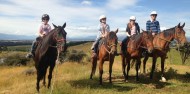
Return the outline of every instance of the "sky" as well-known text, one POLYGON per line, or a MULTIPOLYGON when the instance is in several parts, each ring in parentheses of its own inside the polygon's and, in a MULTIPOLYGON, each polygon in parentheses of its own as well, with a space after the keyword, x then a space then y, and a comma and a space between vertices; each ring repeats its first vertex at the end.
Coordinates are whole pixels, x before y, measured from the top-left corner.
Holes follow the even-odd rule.
POLYGON ((50 14, 50 19, 49 23, 53 28, 52 23, 59 25, 63 25, 66 21, 67 25, 65 29, 68 34, 67 37, 72 38, 81 38, 86 37, 95 38, 98 31, 97 27, 99 23, 99 15, 107 15, 107 22, 110 26, 110 30, 115 30, 119 28, 118 36, 125 36, 125 31, 126 25, 129 21, 129 16, 136 16, 137 20, 135 21, 138 22, 141 28, 142 29, 146 29, 146 21, 150 19, 150 11, 157 11, 158 15, 157 19, 160 23, 161 28, 162 30, 171 28, 175 26, 179 23, 183 24, 185 22, 184 30, 186 31, 186 36, 190 36, 190 0, 0 0, 0 33, 20 35, 37 36, 38 30, 41 23, 41 18, 42 14, 50 14))

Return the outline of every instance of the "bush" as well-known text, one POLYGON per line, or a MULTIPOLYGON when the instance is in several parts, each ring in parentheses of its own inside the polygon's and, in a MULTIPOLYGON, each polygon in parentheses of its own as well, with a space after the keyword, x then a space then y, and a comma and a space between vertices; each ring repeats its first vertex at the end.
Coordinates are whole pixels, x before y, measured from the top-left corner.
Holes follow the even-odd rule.
POLYGON ((30 59, 25 58, 25 53, 17 52, 10 52, 12 53, 8 52, 10 53, 5 53, 7 54, 2 57, 3 59, 4 57, 4 63, 1 64, 1 65, 14 66, 26 65, 29 60, 30 62, 30 59))
POLYGON ((87 58, 86 61, 85 60, 84 62, 85 58, 89 57, 87 55, 84 51, 70 50, 72 51, 68 51, 64 53, 61 53, 60 56, 60 60, 63 61, 76 62, 80 63, 85 62, 89 60, 87 58))

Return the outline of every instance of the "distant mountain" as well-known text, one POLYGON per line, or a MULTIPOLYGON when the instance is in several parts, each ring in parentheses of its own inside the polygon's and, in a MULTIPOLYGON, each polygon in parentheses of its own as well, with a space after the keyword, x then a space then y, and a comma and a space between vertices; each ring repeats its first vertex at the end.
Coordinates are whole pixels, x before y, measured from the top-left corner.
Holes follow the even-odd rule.
MULTIPOLYGON (((6 34, 0 33, 0 40, 33 40, 37 37, 35 36, 30 36, 24 35, 20 35, 6 34)), ((94 41, 96 39, 96 35, 92 36, 88 36, 80 37, 71 37, 67 36, 67 40, 70 41, 94 41)), ((119 40, 121 41, 125 36, 123 35, 118 35, 119 40)), ((190 37, 187 37, 187 39, 190 43, 190 37)))
POLYGON ((7 34, 0 33, 0 40, 34 40, 35 38, 35 36, 19 35, 7 34))

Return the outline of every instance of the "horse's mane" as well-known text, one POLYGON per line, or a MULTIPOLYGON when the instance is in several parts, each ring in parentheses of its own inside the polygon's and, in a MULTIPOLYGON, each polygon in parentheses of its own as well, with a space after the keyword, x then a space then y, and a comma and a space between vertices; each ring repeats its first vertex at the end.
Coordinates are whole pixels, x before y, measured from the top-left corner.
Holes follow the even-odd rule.
POLYGON ((55 46, 55 44, 52 45, 51 43, 53 43, 53 40, 52 39, 53 39, 53 35, 57 32, 57 29, 54 29, 50 31, 41 41, 38 45, 39 48, 37 49, 39 53, 41 54, 42 57, 46 52, 48 50, 49 46, 55 46), (51 44, 51 45, 50 44, 51 44))
POLYGON ((167 29, 162 32, 158 33, 160 34, 163 33, 165 38, 166 37, 173 35, 174 33, 175 35, 175 27, 169 29, 167 29))

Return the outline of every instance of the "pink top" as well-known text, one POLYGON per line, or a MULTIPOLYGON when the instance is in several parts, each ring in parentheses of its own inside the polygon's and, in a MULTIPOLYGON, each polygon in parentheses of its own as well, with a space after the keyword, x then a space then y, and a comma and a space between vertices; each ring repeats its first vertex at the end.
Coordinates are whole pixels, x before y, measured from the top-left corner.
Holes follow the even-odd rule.
POLYGON ((134 25, 131 29, 131 35, 137 34, 136 33, 136 29, 134 25))
POLYGON ((40 26, 39 33, 39 34, 42 38, 43 35, 47 35, 51 30, 51 26, 48 24, 46 24, 46 25, 42 23, 40 26))

